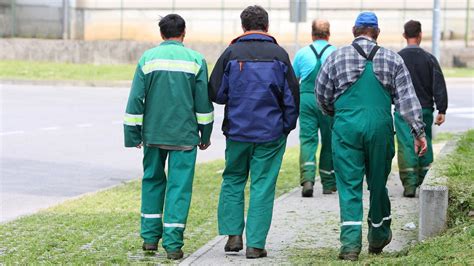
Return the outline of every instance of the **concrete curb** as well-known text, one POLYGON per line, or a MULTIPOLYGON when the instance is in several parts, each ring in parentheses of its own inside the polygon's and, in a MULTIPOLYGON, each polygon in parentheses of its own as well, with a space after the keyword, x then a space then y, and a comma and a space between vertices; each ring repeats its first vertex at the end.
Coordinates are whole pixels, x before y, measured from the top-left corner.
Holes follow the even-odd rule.
POLYGON ((68 86, 91 87, 131 87, 131 81, 92 81, 70 80, 29 80, 7 79, 0 79, 0 84, 28 85, 51 86, 68 86))
MULTIPOLYGON (((222 241, 225 241, 226 237, 227 236, 220 235, 218 236, 217 236, 202 247, 190 255, 182 261, 179 265, 184 266, 192 265, 193 263, 212 249, 222 241)), ((275 200, 274 204, 283 200, 287 198, 293 193, 294 193, 301 188, 297 187, 282 195, 275 200)))
MULTIPOLYGON (((449 191, 447 185, 448 177, 439 176, 437 168, 432 168, 427 174, 424 183, 420 186, 419 201, 420 210, 419 219, 419 231, 418 240, 421 241, 427 238, 435 236, 445 230, 447 220, 448 198, 449 191)), ((440 157, 444 157, 453 152, 456 147, 457 141, 449 141, 441 150, 440 157)))

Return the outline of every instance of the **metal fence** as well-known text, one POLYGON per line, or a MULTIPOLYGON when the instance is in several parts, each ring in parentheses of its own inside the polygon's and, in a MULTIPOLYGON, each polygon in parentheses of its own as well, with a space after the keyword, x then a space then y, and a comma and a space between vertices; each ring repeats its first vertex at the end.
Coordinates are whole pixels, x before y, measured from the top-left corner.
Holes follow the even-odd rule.
MULTIPOLYGON (((170 13, 178 13, 187 20, 187 42, 203 42, 226 43, 241 32, 239 15, 243 8, 256 3, 267 9, 270 19, 270 31, 282 43, 295 43, 295 24, 290 22, 289 0, 269 0, 259 1, 237 0, 204 0, 200 1, 182 0, 163 0, 157 1, 135 0, 0 0, 0 37, 65 38, 91 40, 129 40, 152 41, 159 40, 157 23, 160 17, 170 13)), ((422 22, 425 37, 429 38, 431 34, 433 0, 420 0, 416 1, 400 0, 385 1, 373 0, 316 0, 307 2, 307 21, 299 24, 299 30, 296 36, 297 42, 307 42, 310 38, 309 34, 312 19, 319 17, 327 18, 331 21, 332 39, 334 43, 344 42, 351 38, 351 28, 357 13, 363 10, 370 10, 377 13, 382 32, 381 40, 391 42, 401 42, 401 34, 404 22, 409 19, 416 19, 422 22)), ((472 0, 441 0, 441 26, 443 39, 452 39, 463 40, 466 46, 472 42, 474 25, 472 0)))

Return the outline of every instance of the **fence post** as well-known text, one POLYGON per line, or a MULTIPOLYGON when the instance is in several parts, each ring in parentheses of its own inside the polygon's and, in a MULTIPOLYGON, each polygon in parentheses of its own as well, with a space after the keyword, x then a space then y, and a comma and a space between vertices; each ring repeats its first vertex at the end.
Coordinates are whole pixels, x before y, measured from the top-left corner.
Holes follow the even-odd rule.
POLYGON ((441 14, 440 5, 440 0, 434 0, 433 11, 433 16, 432 37, 432 52, 435 57, 440 61, 440 46, 439 48, 441 31, 440 26, 440 12, 441 14))
POLYGON ((469 45, 469 36, 470 26, 469 28, 470 22, 470 0, 467 0, 466 6, 467 5, 466 9, 466 13, 465 30, 465 34, 464 39, 465 43, 465 47, 468 47, 469 45))
POLYGON ((69 39, 69 4, 69 0, 63 0, 63 39, 69 39))
POLYGON ((16 35, 16 5, 15 1, 17 0, 11 0, 11 36, 13 39, 16 35))

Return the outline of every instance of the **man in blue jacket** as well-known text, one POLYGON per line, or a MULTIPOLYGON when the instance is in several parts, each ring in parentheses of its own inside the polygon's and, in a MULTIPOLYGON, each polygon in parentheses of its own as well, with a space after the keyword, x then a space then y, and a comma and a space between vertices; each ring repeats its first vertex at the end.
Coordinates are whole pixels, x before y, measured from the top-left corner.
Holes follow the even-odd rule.
POLYGON ((244 34, 234 39, 218 60, 211 75, 209 85, 209 94, 213 102, 225 105, 225 116, 222 129, 226 138, 226 162, 219 202, 218 213, 219 234, 229 236, 225 251, 237 252, 243 249, 242 235, 244 228, 244 191, 250 171, 250 199, 247 217, 246 235, 247 243, 246 258, 266 257, 267 253, 264 248, 272 217, 275 187, 285 149, 287 136, 295 128, 298 115, 299 97, 298 83, 286 51, 277 44, 276 39, 267 34, 268 28, 268 14, 261 6, 249 6, 240 14, 244 34))

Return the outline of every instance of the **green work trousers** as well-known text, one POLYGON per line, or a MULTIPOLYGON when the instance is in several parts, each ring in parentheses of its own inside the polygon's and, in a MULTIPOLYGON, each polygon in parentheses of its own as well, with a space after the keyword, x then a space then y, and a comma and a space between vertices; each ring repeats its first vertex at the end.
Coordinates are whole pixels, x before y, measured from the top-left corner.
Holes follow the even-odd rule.
POLYGON ((226 161, 218 207, 218 226, 220 235, 243 235, 244 227, 246 228, 246 235, 247 247, 260 248, 265 248, 266 238, 271 224, 276 184, 286 144, 286 136, 275 141, 264 143, 258 143, 238 142, 227 139, 225 155, 226 161), (247 215, 247 224, 245 227, 244 215, 244 208, 245 204, 244 191, 250 173, 250 197, 247 215))
POLYGON ((319 172, 323 189, 328 190, 336 187, 335 177, 333 168, 331 136, 332 118, 323 114, 317 105, 314 93, 300 93, 300 113, 299 120, 300 130, 299 134, 300 144, 300 183, 302 184, 308 181, 315 183, 316 164, 316 153, 318 146, 319 137, 318 136, 318 131, 321 131, 321 150, 319 158, 319 172))
POLYGON ((340 240, 342 245, 341 253, 355 252, 360 253, 362 245, 363 193, 363 185, 364 173, 370 192, 370 204, 368 216, 368 223, 369 227, 368 238, 369 244, 374 247, 382 247, 391 235, 391 225, 390 203, 386 186, 387 179, 391 169, 391 164, 394 153, 394 141, 393 122, 391 114, 391 98, 389 93, 376 78, 372 68, 372 61, 367 61, 365 69, 360 78, 335 101, 335 113, 332 140, 334 166, 339 197, 341 221, 341 229, 340 240))
POLYGON ((425 128, 426 138, 428 146, 427 152, 423 156, 419 157, 414 150, 414 139, 409 126, 403 119, 398 112, 395 112, 395 124, 398 148, 398 154, 397 154, 400 177, 403 185, 406 189, 415 189, 422 184, 425 176, 428 171, 433 160, 432 135, 433 113, 433 108, 422 108, 423 120, 426 126, 425 128))
POLYGON ((184 244, 183 237, 190 205, 191 199, 196 157, 197 152, 196 148, 187 151, 167 150, 154 147, 149 147, 145 146, 143 163, 144 173, 142 184, 141 227, 141 237, 145 240, 143 242, 152 244, 157 243, 163 238, 162 244, 164 249, 168 251, 174 251, 180 249, 184 244), (165 173, 165 163, 168 156, 168 179, 165 173))

